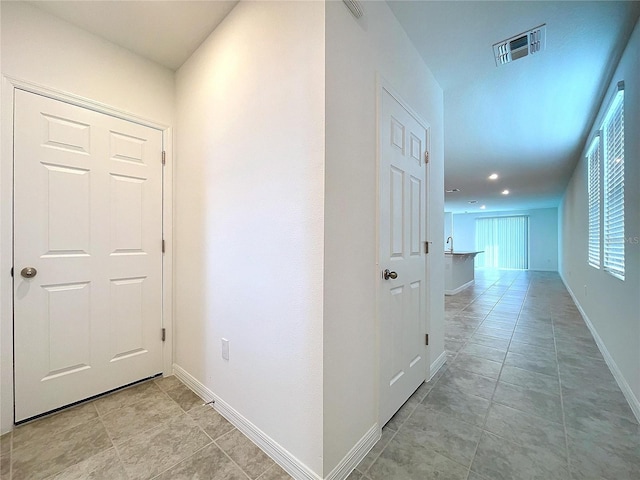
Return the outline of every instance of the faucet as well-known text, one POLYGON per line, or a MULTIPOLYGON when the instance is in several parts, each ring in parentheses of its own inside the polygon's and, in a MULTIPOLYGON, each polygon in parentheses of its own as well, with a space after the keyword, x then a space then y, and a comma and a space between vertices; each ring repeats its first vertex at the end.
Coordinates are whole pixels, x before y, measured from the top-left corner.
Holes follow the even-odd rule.
POLYGON ((449 236, 446 241, 446 244, 449 244, 450 242, 450 250, 449 248, 450 253, 453 253, 453 237, 451 236, 449 236))

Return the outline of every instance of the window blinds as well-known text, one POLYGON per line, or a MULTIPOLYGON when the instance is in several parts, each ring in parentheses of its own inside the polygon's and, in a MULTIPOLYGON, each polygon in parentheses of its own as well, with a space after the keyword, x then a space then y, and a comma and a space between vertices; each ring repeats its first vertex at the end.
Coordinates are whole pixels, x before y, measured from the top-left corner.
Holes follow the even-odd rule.
POLYGON ((489 217, 476 219, 476 250, 485 252, 476 258, 476 266, 481 268, 518 269, 528 269, 529 245, 529 235, 528 230, 529 216, 506 216, 504 217, 489 217))
POLYGON ((616 96, 603 125, 604 139, 604 245, 604 259, 603 263, 604 269, 618 277, 624 279, 625 271, 625 240, 624 215, 624 90, 620 90, 616 96))
POLYGON ((600 137, 598 136, 593 141, 587 157, 588 165, 588 263, 598 269, 600 265, 600 210, 601 206, 600 197, 600 162, 601 158, 600 153, 600 137))

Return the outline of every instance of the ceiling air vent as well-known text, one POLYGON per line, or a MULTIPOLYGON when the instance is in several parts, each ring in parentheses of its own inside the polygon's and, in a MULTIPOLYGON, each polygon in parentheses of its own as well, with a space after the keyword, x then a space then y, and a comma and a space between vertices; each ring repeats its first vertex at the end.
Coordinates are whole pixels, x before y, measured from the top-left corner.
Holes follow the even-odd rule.
POLYGON ((494 55, 497 67, 524 57, 528 55, 534 55, 544 50, 546 45, 546 23, 535 28, 506 40, 497 43, 493 45, 494 55))

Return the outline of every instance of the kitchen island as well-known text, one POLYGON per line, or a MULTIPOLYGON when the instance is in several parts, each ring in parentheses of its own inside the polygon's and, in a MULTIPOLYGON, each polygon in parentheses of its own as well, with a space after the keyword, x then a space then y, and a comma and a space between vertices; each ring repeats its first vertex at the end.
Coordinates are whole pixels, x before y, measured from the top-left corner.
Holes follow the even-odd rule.
POLYGON ((482 253, 481 251, 471 252, 445 251, 445 295, 454 295, 471 286, 475 283, 474 276, 474 259, 477 254, 482 253))

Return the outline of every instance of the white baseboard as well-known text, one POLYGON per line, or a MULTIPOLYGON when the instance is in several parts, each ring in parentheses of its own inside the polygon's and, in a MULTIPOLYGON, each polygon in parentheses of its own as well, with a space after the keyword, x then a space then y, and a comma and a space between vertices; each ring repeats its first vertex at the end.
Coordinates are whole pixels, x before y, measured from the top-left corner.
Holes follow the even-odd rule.
POLYGON ((296 480, 321 480, 321 478, 302 462, 248 420, 217 396, 209 389, 180 366, 173 364, 174 375, 201 397, 207 401, 215 400, 214 408, 233 425, 251 440, 296 480))
POLYGON ((447 358, 446 351, 443 351, 439 357, 432 363, 430 367, 429 378, 428 380, 431 380, 438 371, 445 363, 447 358))
POLYGON ((475 280, 474 279, 460 286, 453 290, 445 290, 445 295, 448 296, 454 295, 475 284, 475 280))
POLYGON ((586 313, 583 309, 577 298, 562 274, 560 272, 560 276, 567 290, 572 298, 584 321, 591 333, 603 357, 628 403, 632 411, 638 422, 640 422, 640 401, 635 395, 613 358, 608 351, 602 339, 599 335, 596 329, 586 313))
POLYGON ((381 429, 376 422, 370 429, 354 446, 332 471, 325 478, 325 480, 345 480, 369 452, 381 437, 381 429))

